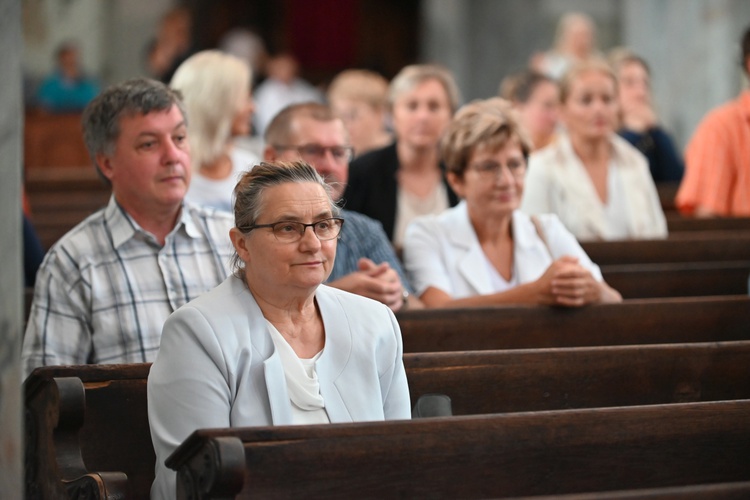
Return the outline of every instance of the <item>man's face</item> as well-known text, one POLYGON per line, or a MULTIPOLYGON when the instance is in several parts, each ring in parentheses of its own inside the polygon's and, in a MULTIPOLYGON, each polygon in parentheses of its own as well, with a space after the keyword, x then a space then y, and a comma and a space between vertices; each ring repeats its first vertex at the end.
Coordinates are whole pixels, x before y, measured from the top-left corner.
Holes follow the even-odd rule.
POLYGON ((113 193, 118 202, 131 214, 160 214, 178 210, 187 191, 191 177, 190 158, 185 121, 179 108, 173 105, 169 110, 122 116, 119 123, 120 133, 112 153, 97 155, 97 162, 103 174, 111 181, 113 193))
POLYGON ((334 200, 338 201, 343 194, 348 180, 348 158, 335 157, 331 149, 349 148, 346 132, 342 121, 338 119, 327 121, 318 121, 309 117, 298 117, 292 120, 289 144, 270 145, 266 152, 266 160, 277 160, 292 161, 301 159, 312 165, 331 187, 334 200), (305 153, 305 148, 309 146, 322 148, 321 154, 315 154, 305 153), (283 146, 284 148, 276 149, 272 146, 283 146))

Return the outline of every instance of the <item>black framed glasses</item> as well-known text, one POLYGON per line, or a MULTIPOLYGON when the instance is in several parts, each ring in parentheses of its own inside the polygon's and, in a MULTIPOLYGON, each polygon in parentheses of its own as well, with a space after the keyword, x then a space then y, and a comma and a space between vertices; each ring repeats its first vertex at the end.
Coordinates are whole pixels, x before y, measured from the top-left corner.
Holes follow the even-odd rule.
POLYGON ((344 222, 344 218, 335 217, 331 217, 311 223, 304 223, 296 221, 280 221, 268 224, 261 224, 240 228, 244 232, 249 232, 254 229, 265 228, 271 228, 274 235, 277 240, 282 243, 292 243, 300 240, 304 235, 307 228, 311 227, 318 239, 322 241, 334 239, 339 235, 344 222))
POLYGON ((300 146, 280 145, 274 145, 273 148, 280 151, 289 150, 293 150, 297 151, 301 158, 311 163, 324 159, 327 152, 330 152, 334 160, 341 163, 348 163, 351 159, 353 155, 353 147, 349 146, 324 146, 317 144, 308 144, 300 146))

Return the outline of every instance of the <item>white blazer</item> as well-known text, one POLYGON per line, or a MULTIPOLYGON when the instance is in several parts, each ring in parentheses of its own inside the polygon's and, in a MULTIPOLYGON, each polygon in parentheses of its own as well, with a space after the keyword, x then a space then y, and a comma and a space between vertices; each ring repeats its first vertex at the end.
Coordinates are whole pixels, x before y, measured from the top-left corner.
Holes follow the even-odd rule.
MULTIPOLYGON (((554 143, 530 155, 521 207, 528 214, 554 213, 558 215, 564 225, 580 240, 613 240, 606 222, 605 209, 599 198, 592 181, 574 150, 567 134, 562 134, 554 143)), ((658 195, 645 158, 640 152, 619 136, 613 134, 611 141, 613 152, 612 165, 617 168, 624 189, 629 238, 638 239, 667 237, 667 226, 658 195)))
MULTIPOLYGON (((292 424, 292 410, 281 360, 267 329, 267 323, 251 293, 239 278, 231 276, 216 288, 175 311, 164 324, 160 349, 148 378, 148 414, 156 456, 156 477, 151 494, 152 498, 175 498, 175 472, 164 466, 164 461, 195 429, 292 424)), ((410 418, 410 399, 402 357, 403 349, 399 326, 391 310, 379 302, 321 285, 314 294, 325 326, 325 347, 316 364, 316 370, 325 407, 331 422, 373 421, 410 418)))
MULTIPOLYGON (((463 200, 456 206, 436 216, 426 216, 415 219, 406 232, 403 253, 405 267, 417 294, 421 295, 429 287, 434 287, 445 292, 453 298, 460 298, 495 293, 487 272, 485 256, 470 220, 466 204, 463 200)), ((577 257, 581 265, 590 271, 597 280, 602 281, 601 271, 589 258, 575 238, 562 224, 556 215, 550 214, 538 216, 543 232, 549 246, 549 250, 539 236, 533 223, 528 215, 516 210, 512 216, 512 225, 514 252, 514 268, 519 284, 533 282, 542 275, 553 261, 565 255, 577 257)))

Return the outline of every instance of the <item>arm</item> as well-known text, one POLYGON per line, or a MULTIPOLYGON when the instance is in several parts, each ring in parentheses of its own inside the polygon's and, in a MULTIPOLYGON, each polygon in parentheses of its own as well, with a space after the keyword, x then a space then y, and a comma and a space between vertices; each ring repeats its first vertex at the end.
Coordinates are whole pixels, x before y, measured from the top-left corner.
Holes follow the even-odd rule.
POLYGON ((430 287, 420 296, 426 307, 454 308, 488 306, 504 304, 533 304, 577 307, 593 303, 618 302, 622 300, 620 294, 603 282, 596 280, 590 272, 579 265, 575 257, 561 257, 550 265, 542 276, 535 281, 520 285, 507 291, 458 299, 454 299, 440 289, 430 287))
POLYGON ((403 361, 403 345, 401 333, 399 325, 393 313, 388 311, 390 319, 390 324, 396 343, 396 348, 393 354, 391 369, 381 377, 381 384, 384 388, 384 398, 383 407, 384 415, 386 420, 397 419, 407 419, 411 418, 411 405, 408 384, 403 361))
POLYGON ((51 251, 40 268, 37 275, 33 302, 24 338, 22 353, 22 364, 25 378, 35 367, 53 365, 86 364, 91 354, 92 338, 92 323, 90 315, 90 286, 81 275, 77 267, 71 265, 63 266, 65 260, 60 258, 61 248, 51 251))
POLYGON ((166 468, 164 461, 193 431, 200 428, 229 427, 232 396, 227 380, 227 370, 223 363, 223 357, 214 332, 207 320, 198 310, 187 306, 175 312, 164 325, 160 350, 150 372, 148 383, 148 416, 157 461, 156 476, 153 491, 161 492, 165 498, 173 497, 176 473, 166 468))

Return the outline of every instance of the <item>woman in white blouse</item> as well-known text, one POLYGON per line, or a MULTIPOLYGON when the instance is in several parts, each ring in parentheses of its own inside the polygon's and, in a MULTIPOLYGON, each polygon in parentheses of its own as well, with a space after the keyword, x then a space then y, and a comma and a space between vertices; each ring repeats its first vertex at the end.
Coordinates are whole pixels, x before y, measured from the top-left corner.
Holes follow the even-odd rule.
POLYGON ((667 236, 667 227, 658 196, 646 159, 640 152, 615 133, 618 107, 616 76, 604 61, 594 60, 574 66, 566 73, 561 82, 561 117, 566 129, 553 144, 531 155, 528 168, 527 185, 521 207, 527 214, 556 213, 565 226, 580 240, 604 240, 662 238, 667 236))
POLYGON ((403 362, 403 349, 399 326, 391 309, 379 302, 323 285, 333 266, 338 236, 343 223, 328 187, 312 167, 303 162, 262 163, 243 175, 236 188, 235 226, 229 234, 236 251, 236 273, 214 289, 175 311, 164 324, 160 348, 148 379, 148 415, 157 462, 151 498, 175 498, 175 472, 166 468, 163 461, 196 429, 207 428, 410 419, 410 399, 403 362))
POLYGON ((442 156, 447 166, 447 179, 462 201, 455 207, 440 214, 418 218, 407 229, 404 247, 405 267, 420 298, 427 307, 452 307, 481 306, 505 303, 521 303, 578 306, 592 303, 621 301, 620 295, 603 281, 599 268, 591 261, 575 239, 553 214, 532 218, 517 210, 523 193, 526 162, 531 146, 507 101, 496 98, 465 105, 454 117, 441 143, 442 156))

